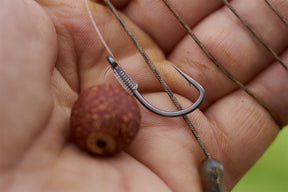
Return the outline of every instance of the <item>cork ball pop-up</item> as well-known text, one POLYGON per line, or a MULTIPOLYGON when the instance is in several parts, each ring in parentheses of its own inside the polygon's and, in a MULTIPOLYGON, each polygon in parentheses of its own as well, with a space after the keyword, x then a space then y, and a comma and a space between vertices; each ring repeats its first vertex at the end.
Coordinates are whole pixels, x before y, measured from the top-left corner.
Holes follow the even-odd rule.
POLYGON ((136 101, 133 97, 122 88, 112 85, 105 84, 94 86, 82 92, 72 108, 71 117, 71 128, 70 132, 72 141, 84 150, 90 153, 98 155, 109 156, 113 155, 127 148, 134 138, 139 130, 141 117, 140 110, 136 101))

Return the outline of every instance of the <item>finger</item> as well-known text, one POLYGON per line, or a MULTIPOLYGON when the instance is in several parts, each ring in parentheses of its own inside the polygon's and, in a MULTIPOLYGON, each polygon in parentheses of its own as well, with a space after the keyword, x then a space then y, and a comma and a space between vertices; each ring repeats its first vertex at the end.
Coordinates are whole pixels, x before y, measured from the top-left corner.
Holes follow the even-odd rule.
MULTIPOLYGON (((172 50, 175 45, 181 40, 186 33, 179 23, 170 12, 162 1, 144 0, 138 1, 130 1, 127 7, 123 10, 131 20, 137 24, 143 30, 155 40, 155 41, 165 53, 167 53, 172 50)), ((194 26, 196 24, 212 12, 221 6, 221 1, 201 0, 197 0, 192 2, 188 0, 175 1, 175 0, 168 1, 174 6, 176 10, 179 10, 184 19, 190 26, 194 26)))
POLYGON ((286 9, 287 11, 287 9, 285 5, 286 4, 285 0, 265 0, 267 4, 268 7, 269 5, 272 10, 274 9, 275 12, 275 9, 277 13, 281 15, 285 21, 284 20, 284 24, 286 20, 286 24, 287 23, 287 19, 288 17, 286 9))
MULTIPOLYGON (((225 175, 228 175, 226 182, 234 185, 241 175, 245 173, 256 161, 263 153, 276 136, 279 130, 273 119, 269 115, 266 111, 242 91, 238 91, 218 101, 208 109, 205 113, 209 119, 213 122, 222 130, 222 134, 218 134, 219 145, 223 153, 223 160, 226 165, 226 169, 225 175)), ((249 84, 249 88, 273 110, 278 116, 283 125, 286 125, 288 121, 287 106, 288 108, 288 101, 287 97, 288 91, 287 87, 288 75, 278 63, 274 63, 273 65, 266 69, 263 73, 258 76, 249 84)), ((283 61, 287 61, 288 55, 286 51, 283 61)))
POLYGON ((222 156, 219 160, 224 164, 225 170, 224 183, 231 187, 235 185, 240 178, 260 157, 272 142, 275 138, 279 130, 278 126, 265 110, 260 107, 254 100, 242 91, 235 92, 237 93, 232 94, 216 103, 205 113, 212 123, 214 123, 218 128, 217 133, 215 136, 218 142, 218 146, 222 151, 222 156))
POLYGON ((1 154, 6 157, 0 159, 0 168, 8 167, 14 163, 27 149, 41 130, 49 115, 52 99, 50 95, 50 81, 53 65, 56 58, 56 38, 54 29, 46 16, 34 1, 27 1, 17 0, 15 1, 2 1, 0 16, 0 22, 2 26, 0 29, 0 37, 1 41, 0 50, 0 88, 1 92, 0 99, 1 106, 0 123, 1 121, 0 148, 1 154))
MULTIPOLYGON (((193 30, 200 40, 222 66, 228 70, 234 77, 244 84, 248 82, 269 65, 273 59, 272 55, 262 46, 226 7, 212 14, 209 18, 208 18, 199 23, 193 30)), ((207 93, 207 101, 206 106, 235 89, 236 85, 225 76, 207 57, 191 38, 187 36, 178 45, 170 56, 170 60, 180 66, 192 76, 196 78, 199 82, 203 84, 207 93)), ((286 27, 266 4, 264 1, 258 0, 253 2, 246 0, 235 0, 231 3, 237 11, 254 29, 277 53, 281 53, 288 45, 288 31, 286 27)), ((282 4, 288 7, 287 1, 282 4)), ((184 90, 181 94, 185 94, 184 90)))
MULTIPOLYGON (((255 95, 268 104, 269 108, 274 112, 275 112, 283 126, 288 123, 288 99, 287 95, 288 85, 288 74, 279 63, 276 62, 268 68, 262 73, 258 75, 256 79, 252 81, 251 85, 249 87, 255 94, 255 95)), ((287 63, 288 61, 288 50, 282 56, 283 61, 287 63)))

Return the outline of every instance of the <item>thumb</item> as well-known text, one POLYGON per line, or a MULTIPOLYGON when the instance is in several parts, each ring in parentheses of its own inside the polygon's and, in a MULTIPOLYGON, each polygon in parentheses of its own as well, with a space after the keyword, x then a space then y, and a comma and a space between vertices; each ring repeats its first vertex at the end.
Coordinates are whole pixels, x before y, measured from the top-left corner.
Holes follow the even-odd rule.
POLYGON ((2 0, 0 8, 0 93, 0 104, 1 108, 0 113, 0 152, 5 158, 0 159, 0 168, 9 166, 14 163, 29 146, 33 141, 33 137, 39 133, 41 126, 47 117, 52 100, 46 99, 49 94, 51 73, 56 59, 56 34, 53 26, 38 4, 31 0, 2 0))

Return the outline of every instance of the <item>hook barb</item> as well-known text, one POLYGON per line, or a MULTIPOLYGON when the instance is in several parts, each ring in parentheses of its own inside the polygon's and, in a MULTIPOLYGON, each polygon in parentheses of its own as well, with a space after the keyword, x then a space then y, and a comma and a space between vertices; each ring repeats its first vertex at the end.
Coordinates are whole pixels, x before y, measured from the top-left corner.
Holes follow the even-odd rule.
POLYGON ((203 87, 195 80, 191 77, 182 71, 174 65, 173 66, 188 82, 188 83, 193 85, 198 91, 199 92, 199 96, 195 103, 194 103, 190 106, 184 109, 176 111, 168 111, 162 110, 150 104, 141 94, 137 89, 137 85, 128 75, 119 65, 115 59, 111 56, 108 56, 107 59, 110 64, 111 67, 115 76, 124 89, 133 94, 140 103, 149 110, 161 116, 170 117, 177 117, 186 115, 196 110, 203 101, 205 96, 205 91, 203 87))

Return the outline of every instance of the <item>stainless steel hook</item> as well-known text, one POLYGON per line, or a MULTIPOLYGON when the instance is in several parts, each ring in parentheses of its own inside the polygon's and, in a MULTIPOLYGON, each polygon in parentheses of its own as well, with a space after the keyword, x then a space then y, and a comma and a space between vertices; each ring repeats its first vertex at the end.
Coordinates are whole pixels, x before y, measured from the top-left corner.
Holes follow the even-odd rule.
POLYGON ((155 107, 152 105, 146 100, 144 98, 139 92, 137 89, 138 86, 119 65, 116 61, 112 56, 108 56, 107 59, 110 64, 111 67, 115 76, 124 89, 133 94, 141 104, 149 110, 159 115, 167 117, 176 117, 185 115, 192 112, 196 109, 197 109, 204 99, 205 95, 205 91, 204 89, 198 82, 182 71, 174 65, 173 66, 189 83, 189 84, 194 86, 199 92, 199 96, 195 103, 194 103, 190 106, 184 109, 177 111, 165 111, 155 107))

